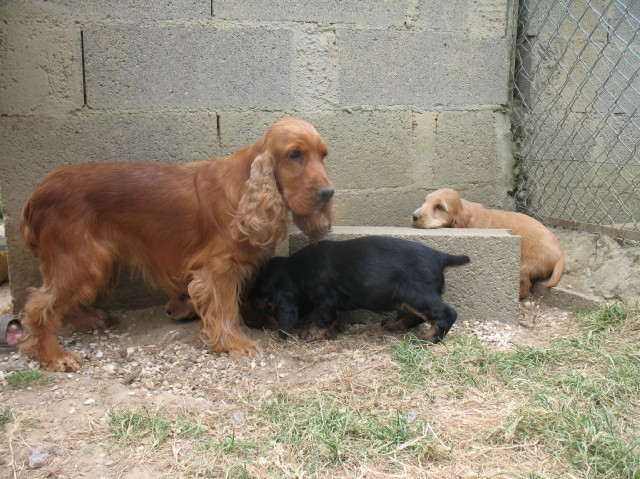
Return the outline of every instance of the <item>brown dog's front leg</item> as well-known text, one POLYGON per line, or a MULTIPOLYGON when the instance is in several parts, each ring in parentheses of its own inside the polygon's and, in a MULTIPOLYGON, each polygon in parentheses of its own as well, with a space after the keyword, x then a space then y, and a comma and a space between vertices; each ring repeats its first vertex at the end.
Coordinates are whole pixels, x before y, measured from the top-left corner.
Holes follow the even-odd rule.
POLYGON ((239 291, 243 277, 241 273, 231 268, 223 266, 219 268, 204 268, 194 273, 193 279, 189 285, 189 294, 195 310, 202 319, 201 338, 205 344, 219 354, 226 352, 235 357, 256 357, 261 351, 258 345, 247 336, 242 329, 239 307, 239 291))

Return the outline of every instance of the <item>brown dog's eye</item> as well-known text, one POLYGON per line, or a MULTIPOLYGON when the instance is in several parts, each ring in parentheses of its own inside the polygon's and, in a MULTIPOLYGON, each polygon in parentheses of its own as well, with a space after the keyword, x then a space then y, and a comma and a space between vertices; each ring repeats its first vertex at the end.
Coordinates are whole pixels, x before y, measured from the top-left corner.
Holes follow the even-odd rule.
POLYGON ((301 161, 303 160, 303 156, 301 152, 298 150, 293 150, 288 155, 290 159, 297 161, 301 161))
POLYGON ((434 210, 439 211, 445 211, 445 209, 443 205, 441 204, 436 204, 434 208, 434 210))

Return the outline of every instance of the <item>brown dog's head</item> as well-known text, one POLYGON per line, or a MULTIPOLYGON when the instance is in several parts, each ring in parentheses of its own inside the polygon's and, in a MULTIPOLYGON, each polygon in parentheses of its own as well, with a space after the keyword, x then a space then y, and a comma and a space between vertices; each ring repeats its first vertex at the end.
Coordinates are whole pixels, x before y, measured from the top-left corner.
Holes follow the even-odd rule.
POLYGON ((275 180, 287 207, 292 213, 294 221, 299 228, 314 241, 318 239, 330 230, 332 221, 332 200, 334 193, 334 188, 325 168, 324 160, 328 153, 327 145, 312 125, 304 120, 290 118, 278 121, 267 132, 264 139, 264 150, 272 158, 275 180))
POLYGON ((332 220, 332 200, 334 193, 333 184, 328 176, 324 163, 328 150, 327 145, 312 125, 302 119, 288 118, 277 122, 267 130, 264 138, 245 151, 257 155, 251 165, 250 177, 240 203, 235 227, 256 246, 273 245, 275 236, 280 236, 280 228, 275 226, 283 221, 286 227, 286 211, 290 210, 296 225, 314 242, 330 231, 332 220))
POLYGON ((412 226, 415 228, 436 228, 455 227, 457 219, 461 211, 462 203, 459 195, 454 189, 439 189, 427 195, 422 206, 413 212, 412 219, 412 226))

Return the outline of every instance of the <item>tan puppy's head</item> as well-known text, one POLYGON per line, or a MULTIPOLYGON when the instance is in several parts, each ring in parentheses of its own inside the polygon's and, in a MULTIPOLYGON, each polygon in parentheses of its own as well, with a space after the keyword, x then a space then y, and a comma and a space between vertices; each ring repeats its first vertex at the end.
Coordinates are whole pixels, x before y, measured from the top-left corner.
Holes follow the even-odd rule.
POLYGON ((422 206, 415 211, 412 216, 412 226, 415 228, 436 228, 455 227, 457 218, 463 208, 459 194, 454 189, 439 189, 426 196, 425 201, 422 206))

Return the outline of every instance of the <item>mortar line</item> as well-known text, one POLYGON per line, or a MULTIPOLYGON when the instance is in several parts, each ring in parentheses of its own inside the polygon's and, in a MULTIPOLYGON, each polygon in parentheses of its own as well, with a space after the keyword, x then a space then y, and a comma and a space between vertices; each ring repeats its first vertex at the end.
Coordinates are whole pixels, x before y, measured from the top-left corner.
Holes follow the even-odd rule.
POLYGON ((82 73, 82 77, 83 99, 83 105, 88 107, 87 100, 86 77, 85 59, 84 30, 80 30, 81 55, 82 73))
POLYGON ((222 146, 221 133, 221 127, 220 116, 217 112, 216 114, 216 130, 218 142, 219 147, 220 146, 222 146))

